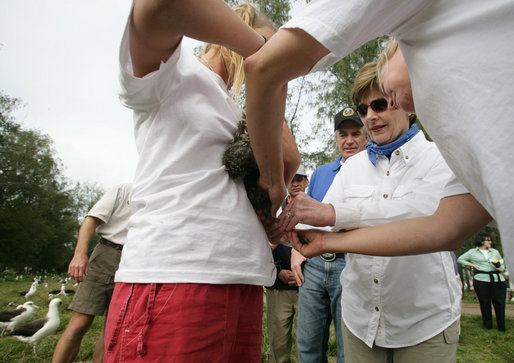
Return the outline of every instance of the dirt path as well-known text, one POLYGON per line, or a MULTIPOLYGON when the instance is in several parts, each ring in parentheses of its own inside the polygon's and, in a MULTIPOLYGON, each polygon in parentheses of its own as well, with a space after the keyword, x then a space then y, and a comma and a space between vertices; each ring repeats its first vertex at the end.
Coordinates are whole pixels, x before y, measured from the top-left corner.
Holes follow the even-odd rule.
MULTIPOLYGON (((475 315, 479 316, 481 315, 480 308, 479 304, 471 303, 463 303, 462 306, 462 315, 475 315)), ((507 304, 505 314, 507 318, 514 318, 514 305, 512 304, 507 304)), ((493 310, 493 315, 494 313, 494 308, 493 310)))

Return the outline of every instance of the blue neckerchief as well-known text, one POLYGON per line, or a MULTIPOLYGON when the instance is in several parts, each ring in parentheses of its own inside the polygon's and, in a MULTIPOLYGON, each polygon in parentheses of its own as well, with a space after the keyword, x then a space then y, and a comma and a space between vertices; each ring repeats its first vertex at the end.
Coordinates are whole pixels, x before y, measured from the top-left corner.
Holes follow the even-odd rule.
POLYGON ((393 151, 401 147, 416 135, 419 131, 418 127, 414 123, 407 132, 402 135, 397 139, 389 144, 383 145, 378 145, 370 138, 366 146, 367 151, 369 159, 376 168, 376 163, 377 155, 383 155, 389 157, 393 151))

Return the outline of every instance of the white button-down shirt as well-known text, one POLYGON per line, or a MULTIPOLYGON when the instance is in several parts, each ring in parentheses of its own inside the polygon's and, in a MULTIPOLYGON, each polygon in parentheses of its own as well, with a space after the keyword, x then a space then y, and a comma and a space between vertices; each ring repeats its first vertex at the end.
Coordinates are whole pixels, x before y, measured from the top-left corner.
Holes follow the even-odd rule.
MULTIPOLYGON (((342 293, 342 313, 344 321, 350 331, 370 347, 374 344, 382 347, 393 348, 409 346, 425 341, 440 333, 460 317, 460 288, 456 279, 452 260, 449 251, 414 256, 396 257, 377 257, 354 254, 347 254, 346 266, 341 275, 342 293)), ((323 202, 333 204, 336 211, 336 222, 334 230, 349 229, 377 225, 388 222, 432 214, 436 210, 441 198, 448 196, 467 193, 466 187, 460 184, 445 162, 434 143, 427 141, 420 131, 414 138, 392 153, 391 157, 377 156, 376 167, 369 161, 366 150, 349 158, 335 178, 323 202)))

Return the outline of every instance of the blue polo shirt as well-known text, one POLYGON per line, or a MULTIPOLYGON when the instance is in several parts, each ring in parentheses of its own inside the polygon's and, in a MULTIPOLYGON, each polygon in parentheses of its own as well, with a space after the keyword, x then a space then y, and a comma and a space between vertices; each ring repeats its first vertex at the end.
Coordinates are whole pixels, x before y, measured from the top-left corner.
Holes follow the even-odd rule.
POLYGON ((307 194, 318 201, 322 201, 325 195, 332 183, 335 176, 339 171, 341 166, 342 155, 336 161, 329 163, 323 165, 317 168, 313 173, 310 180, 307 194))

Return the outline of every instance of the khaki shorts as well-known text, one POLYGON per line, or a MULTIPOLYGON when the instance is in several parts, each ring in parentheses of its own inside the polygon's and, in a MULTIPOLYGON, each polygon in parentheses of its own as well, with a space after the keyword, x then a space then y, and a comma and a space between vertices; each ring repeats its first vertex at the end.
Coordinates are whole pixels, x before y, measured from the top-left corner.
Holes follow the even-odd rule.
POLYGON ((89 270, 83 282, 80 283, 72 302, 69 306, 70 310, 89 315, 100 316, 106 313, 111 299, 114 287, 114 276, 119 264, 121 255, 121 251, 111 247, 99 244, 94 249, 89 260, 89 270))
POLYGON ((345 359, 348 362, 383 363, 409 363, 413 362, 420 363, 431 363, 435 362, 442 363, 456 363, 456 358, 457 344, 459 339, 460 321, 459 319, 445 330, 434 337, 416 345, 402 348, 383 348, 374 345, 371 350, 366 344, 351 333, 342 321, 345 359))

